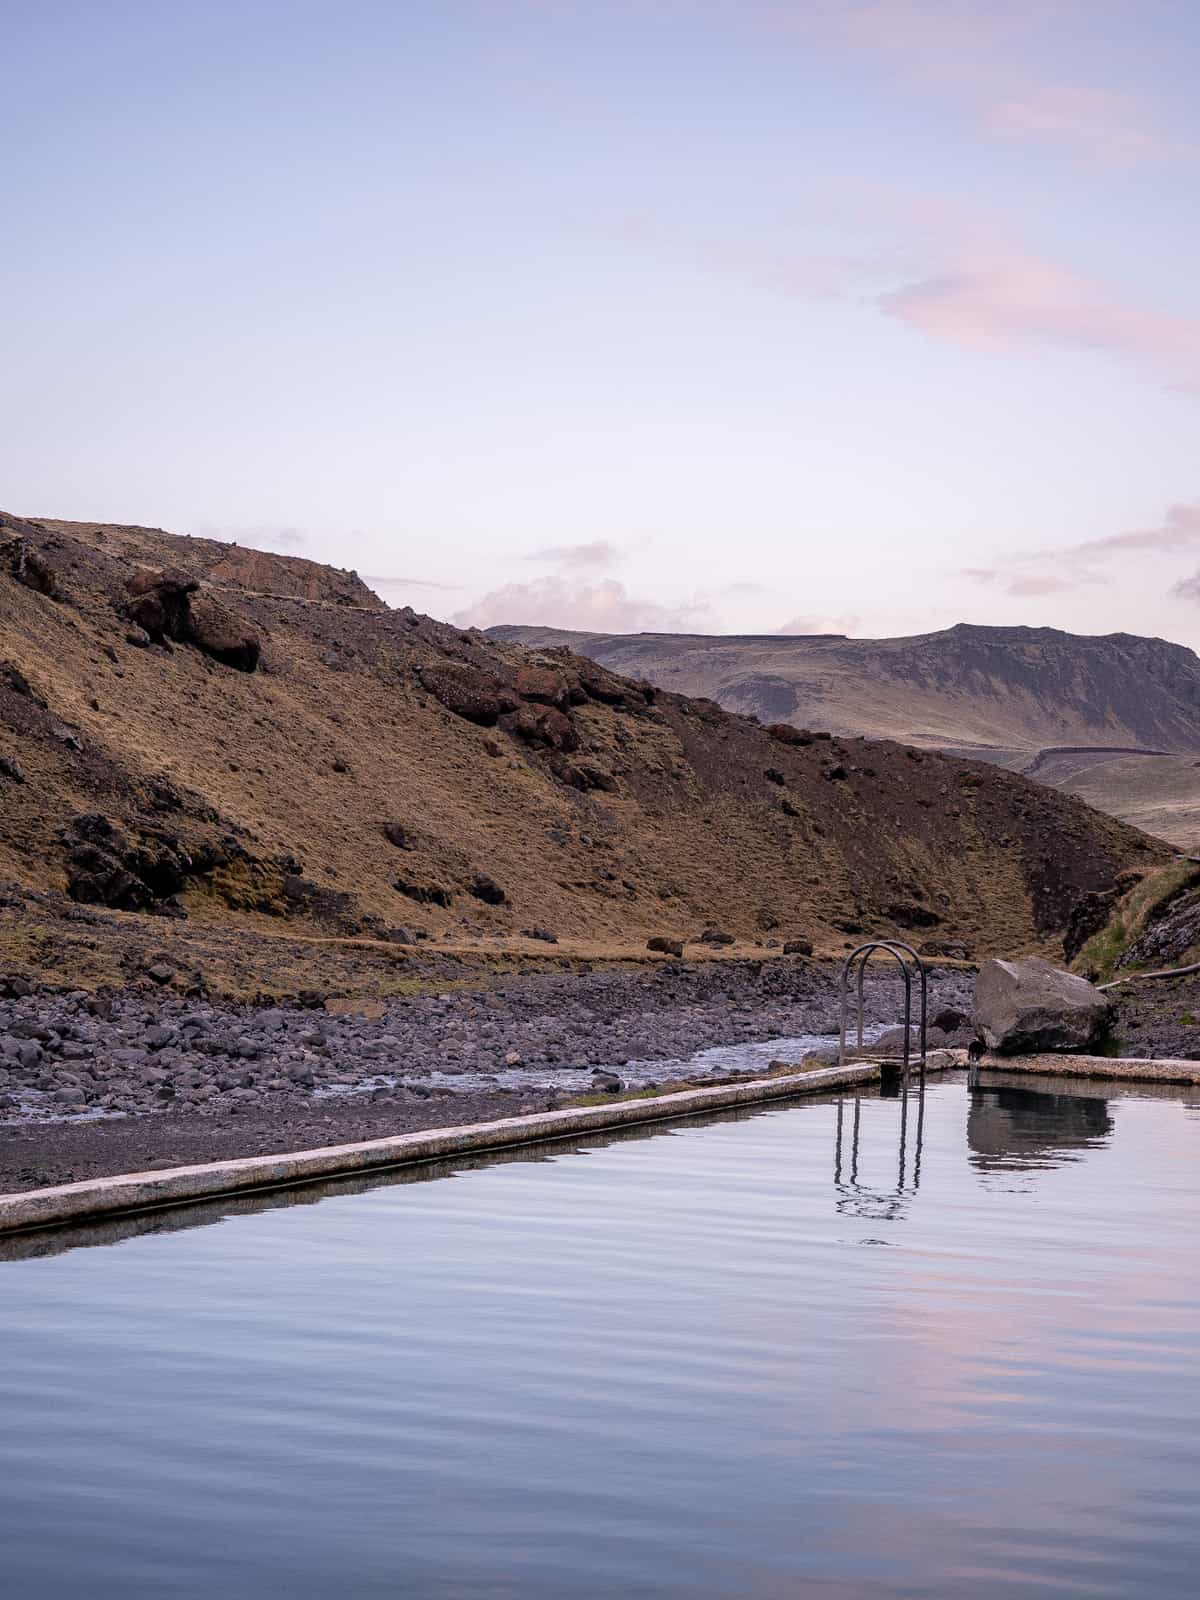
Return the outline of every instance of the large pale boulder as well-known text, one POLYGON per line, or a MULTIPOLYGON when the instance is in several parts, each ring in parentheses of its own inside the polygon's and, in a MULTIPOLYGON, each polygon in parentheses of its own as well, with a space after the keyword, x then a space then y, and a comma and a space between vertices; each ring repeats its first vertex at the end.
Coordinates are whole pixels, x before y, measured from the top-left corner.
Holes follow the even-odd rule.
POLYGON ((989 1048, 1002 1055, 1048 1051, 1086 1051, 1102 1035, 1111 1013, 1111 1001, 1083 977, 1058 969, 1038 956, 1012 960, 988 960, 980 969, 975 986, 975 1020, 989 1048))

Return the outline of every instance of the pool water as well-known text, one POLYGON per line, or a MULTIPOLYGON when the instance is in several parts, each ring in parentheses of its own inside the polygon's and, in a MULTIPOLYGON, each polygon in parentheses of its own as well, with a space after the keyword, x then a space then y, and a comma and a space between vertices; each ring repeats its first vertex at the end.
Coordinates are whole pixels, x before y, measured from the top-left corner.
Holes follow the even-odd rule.
POLYGON ((1200 1259, 1200 1102, 1195 1091, 1114 1092, 1113 1086, 985 1075, 980 1088, 932 1078, 924 1098, 811 1101, 589 1140, 453 1169, 291 1193, 0 1246, 0 1591, 16 1600, 199 1597, 730 1597, 1194 1596, 1200 1586, 1200 1259))

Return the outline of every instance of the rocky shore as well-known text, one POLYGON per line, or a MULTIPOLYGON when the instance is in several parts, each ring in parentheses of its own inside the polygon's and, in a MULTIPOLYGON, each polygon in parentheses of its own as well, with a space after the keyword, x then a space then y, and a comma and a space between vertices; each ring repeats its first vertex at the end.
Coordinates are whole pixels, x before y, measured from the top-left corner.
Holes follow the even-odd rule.
MULTIPOLYGON (((55 993, 10 980, 0 1004, 0 1193, 145 1166, 294 1148, 548 1108, 582 1094, 761 1069, 767 1058, 754 1044, 832 1034, 837 1029, 836 970, 832 964, 790 960, 726 961, 531 976, 461 987, 364 1008, 374 1014, 335 1015, 324 1009, 222 1005, 170 995, 55 993)), ((898 1021, 904 1004, 898 979, 872 975, 865 988, 865 1019, 876 1027, 898 1021)), ((948 1009, 969 1010, 972 974, 949 968, 934 972, 930 1016, 948 1009)))

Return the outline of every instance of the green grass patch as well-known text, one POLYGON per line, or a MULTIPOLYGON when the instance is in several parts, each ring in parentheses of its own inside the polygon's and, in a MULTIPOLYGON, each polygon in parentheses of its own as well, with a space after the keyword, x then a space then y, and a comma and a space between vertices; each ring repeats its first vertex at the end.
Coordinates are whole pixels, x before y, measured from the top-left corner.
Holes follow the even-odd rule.
POLYGON ((1193 864, 1181 862, 1171 864, 1149 874, 1127 892, 1117 903, 1107 924, 1086 943, 1073 964, 1076 969, 1093 977, 1097 981, 1105 981, 1113 976, 1119 960, 1145 929, 1168 909, 1174 901, 1200 884, 1200 870, 1193 864))

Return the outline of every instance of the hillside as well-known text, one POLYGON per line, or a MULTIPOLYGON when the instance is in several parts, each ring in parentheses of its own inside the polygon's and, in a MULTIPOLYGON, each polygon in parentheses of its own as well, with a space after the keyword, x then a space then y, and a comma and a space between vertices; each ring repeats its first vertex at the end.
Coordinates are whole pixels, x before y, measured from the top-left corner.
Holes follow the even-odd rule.
POLYGON ((269 971, 273 951, 315 940, 372 940, 400 967, 413 949, 494 949, 548 957, 547 933, 565 954, 642 955, 648 936, 694 939, 713 923, 750 948, 798 936, 837 951, 867 928, 1009 950, 1060 940, 1079 901, 1166 853, 1139 834, 1015 773, 880 742, 773 733, 706 700, 654 691, 562 649, 537 652, 383 605, 352 573, 151 530, 0 518, 0 878, 11 881, 0 961, 68 970, 82 982, 112 977, 111 930, 138 928, 141 948, 220 950, 231 935, 252 934, 248 963, 269 971), (54 915, 63 918, 53 937, 38 929, 54 915))
POLYGON ((493 637, 538 648, 564 644, 607 666, 679 692, 716 698, 726 709, 842 734, 894 739, 992 760, 1079 793, 1091 803, 1184 847, 1196 844, 1200 802, 1200 772, 1190 761, 1200 753, 1200 658, 1183 646, 1133 635, 1081 636, 1046 628, 992 628, 960 625, 941 632, 907 638, 872 640, 830 635, 802 637, 616 636, 572 634, 546 628, 508 627, 490 630, 493 637), (1093 767, 1102 755, 1111 770, 1076 784, 1078 767, 1093 767), (1139 752, 1190 759, 1155 763, 1140 759, 1139 752), (1049 759, 1051 751, 1083 758, 1069 763, 1049 759))

